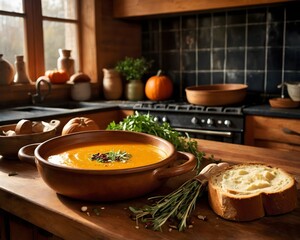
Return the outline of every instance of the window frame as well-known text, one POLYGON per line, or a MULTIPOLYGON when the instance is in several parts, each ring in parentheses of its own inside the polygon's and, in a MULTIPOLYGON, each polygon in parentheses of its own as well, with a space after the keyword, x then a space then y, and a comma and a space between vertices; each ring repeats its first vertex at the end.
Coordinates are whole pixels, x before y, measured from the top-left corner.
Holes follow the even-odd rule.
POLYGON ((78 65, 78 69, 82 69, 82 48, 82 24, 81 19, 82 12, 80 11, 82 4, 83 4, 81 0, 76 0, 77 8, 77 19, 66 19, 54 17, 42 16, 42 9, 41 0, 23 0, 23 13, 17 12, 13 12, 0 10, 0 15, 6 16, 17 17, 23 18, 24 22, 24 55, 26 64, 27 72, 33 82, 39 77, 44 75, 46 70, 45 65, 43 27, 43 22, 44 20, 60 22, 65 23, 72 23, 77 24, 77 34, 78 54, 79 60, 78 65))
POLYGON ((78 66, 80 70, 82 68, 81 63, 81 41, 80 37, 81 35, 81 31, 80 6, 81 0, 76 0, 77 8, 77 19, 66 19, 58 18, 54 17, 42 16, 42 9, 41 0, 23 0, 23 2, 25 17, 24 25, 25 31, 25 53, 27 62, 28 62, 27 67, 29 75, 33 81, 39 77, 44 75, 45 71, 44 49, 43 26, 43 21, 46 20, 67 23, 73 23, 77 24, 77 34, 79 58, 78 66))

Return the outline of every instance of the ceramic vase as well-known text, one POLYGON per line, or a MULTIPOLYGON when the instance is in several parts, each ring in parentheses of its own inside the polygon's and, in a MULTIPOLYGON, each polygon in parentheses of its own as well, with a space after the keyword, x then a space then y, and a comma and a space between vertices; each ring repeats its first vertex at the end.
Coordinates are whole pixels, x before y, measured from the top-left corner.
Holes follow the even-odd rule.
POLYGON ((13 84, 29 84, 30 82, 30 80, 27 74, 24 60, 24 56, 22 55, 18 55, 20 56, 16 56, 16 60, 15 63, 16 71, 13 82, 15 83, 13 84))
POLYGON ((59 58, 57 60, 57 68, 58 70, 62 70, 66 72, 68 74, 69 78, 73 75, 75 71, 74 70, 74 59, 71 58, 71 50, 64 49, 60 49, 58 50, 59 54, 59 58))
POLYGON ((131 80, 126 83, 125 92, 125 96, 127 100, 137 101, 142 100, 143 100, 144 96, 144 83, 140 80, 131 80))
POLYGON ((0 85, 8 85, 12 83, 13 82, 14 74, 14 70, 12 64, 11 64, 6 60, 3 58, 3 54, 0 54, 0 85))
POLYGON ((104 98, 108 100, 117 100, 121 98, 123 90, 122 81, 121 77, 119 73, 113 69, 105 69, 104 67, 103 72, 104 75, 103 80, 103 90, 104 98))

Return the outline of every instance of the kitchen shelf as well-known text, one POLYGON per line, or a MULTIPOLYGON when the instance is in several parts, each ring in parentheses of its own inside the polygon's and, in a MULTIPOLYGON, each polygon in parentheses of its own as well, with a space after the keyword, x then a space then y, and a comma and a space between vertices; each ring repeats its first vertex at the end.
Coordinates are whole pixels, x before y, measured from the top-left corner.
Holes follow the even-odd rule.
POLYGON ((145 16, 166 15, 184 13, 213 10, 229 8, 245 7, 270 4, 288 2, 295 2, 295 0, 235 0, 213 0, 215 1, 207 0, 155 0, 114 0, 114 17, 119 18, 141 17, 145 16))

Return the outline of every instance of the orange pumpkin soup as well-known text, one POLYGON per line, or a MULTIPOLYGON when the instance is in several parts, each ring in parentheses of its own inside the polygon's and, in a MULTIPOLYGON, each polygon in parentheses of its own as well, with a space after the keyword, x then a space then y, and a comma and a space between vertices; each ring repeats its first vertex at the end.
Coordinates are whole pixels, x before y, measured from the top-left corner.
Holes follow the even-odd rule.
POLYGON ((155 146, 149 144, 135 143, 125 143, 117 144, 109 144, 101 145, 99 144, 72 148, 60 153, 52 155, 48 157, 48 161, 55 164, 77 168, 90 169, 104 170, 121 169, 133 168, 152 164, 160 161, 166 158, 167 153, 155 146))

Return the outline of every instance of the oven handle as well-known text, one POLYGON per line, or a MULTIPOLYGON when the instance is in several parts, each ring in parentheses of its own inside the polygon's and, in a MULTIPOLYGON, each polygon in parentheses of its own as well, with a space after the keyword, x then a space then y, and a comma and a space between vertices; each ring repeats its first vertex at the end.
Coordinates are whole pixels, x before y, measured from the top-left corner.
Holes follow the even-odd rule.
POLYGON ((184 132, 196 133, 210 135, 222 136, 226 137, 230 137, 232 136, 232 132, 215 131, 207 130, 188 129, 186 128, 173 128, 174 130, 184 132))

